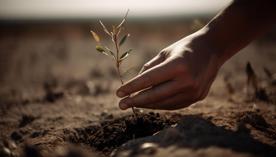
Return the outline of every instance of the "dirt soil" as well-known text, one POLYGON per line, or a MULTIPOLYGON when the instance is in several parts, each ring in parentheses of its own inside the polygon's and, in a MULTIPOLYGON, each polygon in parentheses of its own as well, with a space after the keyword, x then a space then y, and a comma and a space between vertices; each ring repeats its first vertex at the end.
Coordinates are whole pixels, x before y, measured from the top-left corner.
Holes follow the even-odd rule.
MULTIPOLYGON (((118 100, 113 93, 120 84, 109 60, 92 51, 94 43, 86 32, 86 27, 77 25, 68 27, 60 26, 53 27, 39 25, 39 27, 30 26, 19 29, 3 27, 6 31, 0 39, 1 50, 8 50, 0 54, 6 58, 2 60, 1 76, 0 104, 0 156, 47 157, 51 156, 55 157, 96 156, 100 157, 111 156, 121 157, 128 156, 144 157, 148 156, 163 157, 171 156, 208 157, 234 156, 243 157, 276 157, 276 151, 276 53, 275 40, 265 38, 251 44, 223 66, 218 75, 207 97, 203 100, 183 109, 175 111, 168 111, 136 109, 137 115, 133 114, 131 110, 121 111, 118 107, 118 100), (254 89, 254 80, 257 80, 258 89, 254 89), (11 56, 7 55, 9 51, 11 56)), ((141 44, 131 42, 127 45, 142 53, 134 55, 124 67, 137 66, 136 70, 162 47, 181 36, 178 33, 184 23, 178 23, 166 34, 161 33, 167 26, 162 26, 158 29, 153 31, 151 26, 143 27, 130 26, 130 30, 139 41, 147 40, 150 42, 141 44), (174 39, 167 38, 169 33, 175 35, 174 39)))

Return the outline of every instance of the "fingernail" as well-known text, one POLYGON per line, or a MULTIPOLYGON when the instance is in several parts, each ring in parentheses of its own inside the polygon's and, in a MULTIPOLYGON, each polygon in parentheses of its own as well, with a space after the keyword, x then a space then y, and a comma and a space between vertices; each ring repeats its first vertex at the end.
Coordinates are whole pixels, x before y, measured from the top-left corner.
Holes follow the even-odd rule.
POLYGON ((119 103, 119 107, 124 110, 128 108, 128 105, 125 103, 119 103))
POLYGON ((118 97, 123 97, 125 95, 122 91, 118 91, 117 94, 118 97))

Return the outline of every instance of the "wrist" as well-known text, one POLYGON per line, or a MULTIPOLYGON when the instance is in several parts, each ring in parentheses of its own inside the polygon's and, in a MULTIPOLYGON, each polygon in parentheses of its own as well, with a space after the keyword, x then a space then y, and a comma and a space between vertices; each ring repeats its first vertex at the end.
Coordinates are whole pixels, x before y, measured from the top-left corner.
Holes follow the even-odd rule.
POLYGON ((227 59, 226 60, 226 56, 223 55, 225 51, 225 50, 219 42, 215 39, 214 35, 209 32, 209 28, 207 27, 205 27, 201 29, 189 36, 188 37, 190 41, 189 43, 189 47, 193 50, 196 59, 202 63, 207 62, 212 62, 213 65, 218 69, 220 68, 227 59))

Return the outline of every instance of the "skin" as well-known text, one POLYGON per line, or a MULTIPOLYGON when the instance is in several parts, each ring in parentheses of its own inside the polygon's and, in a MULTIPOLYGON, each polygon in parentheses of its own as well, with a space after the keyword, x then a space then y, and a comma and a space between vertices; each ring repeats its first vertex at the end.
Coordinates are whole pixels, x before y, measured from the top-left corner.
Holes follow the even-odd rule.
POLYGON ((205 98, 221 66, 230 58, 254 39, 270 28, 276 22, 276 4, 275 0, 237 0, 233 2, 210 21, 206 26, 194 33, 178 41, 167 47, 157 54, 154 58, 144 65, 140 73, 117 90, 117 96, 122 98, 119 103, 119 107, 124 110, 132 107, 170 110, 183 108, 205 98))

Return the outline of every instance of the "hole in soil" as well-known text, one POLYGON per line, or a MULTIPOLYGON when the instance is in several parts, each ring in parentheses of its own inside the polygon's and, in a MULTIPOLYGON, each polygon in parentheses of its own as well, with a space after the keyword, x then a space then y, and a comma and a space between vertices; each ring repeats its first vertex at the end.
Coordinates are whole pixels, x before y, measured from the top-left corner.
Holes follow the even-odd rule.
POLYGON ((111 154, 112 150, 120 146, 126 142, 130 140, 143 137, 150 136, 159 131, 175 123, 180 119, 181 115, 179 114, 170 114, 166 113, 166 116, 161 114, 157 113, 150 112, 149 114, 141 114, 137 115, 137 119, 132 115, 130 115, 115 119, 107 121, 103 121, 98 125, 90 126, 83 128, 78 128, 74 130, 77 131, 69 136, 69 140, 74 143, 81 143, 89 145, 99 151, 106 155, 111 154))

